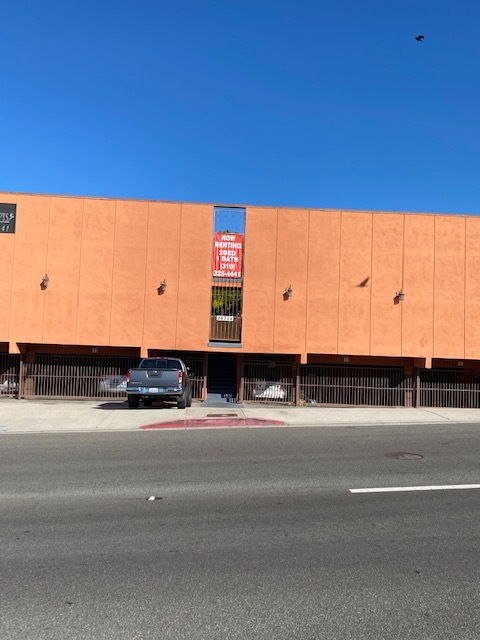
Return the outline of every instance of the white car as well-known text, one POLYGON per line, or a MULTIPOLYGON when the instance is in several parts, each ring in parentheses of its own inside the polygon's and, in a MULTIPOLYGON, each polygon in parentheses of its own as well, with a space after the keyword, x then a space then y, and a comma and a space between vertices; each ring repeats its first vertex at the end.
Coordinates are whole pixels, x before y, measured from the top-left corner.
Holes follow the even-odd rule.
POLYGON ((100 379, 98 383, 98 391, 106 393, 121 393, 126 392, 127 383, 126 379, 126 375, 111 375, 100 379))
POLYGON ((13 394, 17 392, 18 385, 16 382, 9 380, 5 380, 4 382, 0 383, 0 394, 13 394))
POLYGON ((255 399, 285 400, 287 393, 284 387, 280 383, 276 382, 267 381, 257 385, 253 391, 253 395, 255 399))

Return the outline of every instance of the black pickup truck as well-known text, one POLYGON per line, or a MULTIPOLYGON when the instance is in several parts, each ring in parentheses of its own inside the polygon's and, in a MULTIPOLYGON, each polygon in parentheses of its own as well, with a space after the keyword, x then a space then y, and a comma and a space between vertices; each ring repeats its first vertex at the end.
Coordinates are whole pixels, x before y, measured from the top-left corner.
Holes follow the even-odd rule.
POLYGON ((138 368, 129 370, 127 374, 127 395, 129 408, 138 408, 141 398, 145 406, 151 406, 154 399, 176 401, 178 409, 183 409, 192 405, 192 387, 189 370, 181 359, 168 357, 151 357, 142 360, 138 368))

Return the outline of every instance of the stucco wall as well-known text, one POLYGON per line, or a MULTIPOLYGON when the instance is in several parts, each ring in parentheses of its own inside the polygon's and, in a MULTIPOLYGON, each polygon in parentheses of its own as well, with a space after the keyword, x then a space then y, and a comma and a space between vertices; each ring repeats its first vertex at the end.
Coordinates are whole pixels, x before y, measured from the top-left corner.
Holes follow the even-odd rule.
MULTIPOLYGON (((243 352, 340 354, 400 357, 480 359, 480 330, 477 320, 480 310, 480 217, 442 215, 247 207, 244 275, 243 352), (394 305, 394 295, 403 286, 406 300, 394 305), (282 293, 291 285, 294 295, 285 301, 282 293)), ((0 342, 8 342, 13 352, 18 343, 34 343, 134 347, 158 349, 208 350, 213 222, 213 205, 28 195, 3 193, 0 202, 17 203, 16 234, 0 234, 0 342), (45 272, 50 277, 49 287, 43 292, 39 285, 45 272), (165 278, 168 291, 159 296, 156 289, 165 278)))

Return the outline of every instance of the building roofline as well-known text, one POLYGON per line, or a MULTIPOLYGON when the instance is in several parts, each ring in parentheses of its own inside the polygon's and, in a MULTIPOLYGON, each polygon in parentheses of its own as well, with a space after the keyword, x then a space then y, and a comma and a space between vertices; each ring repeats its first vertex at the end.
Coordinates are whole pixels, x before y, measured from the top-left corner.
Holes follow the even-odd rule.
POLYGON ((335 208, 329 207, 317 207, 278 205, 270 205, 235 203, 209 202, 200 202, 169 200, 160 200, 149 198, 136 198, 83 195, 41 193, 27 192, 4 191, 0 189, 0 193, 5 195, 20 196, 28 196, 90 200, 122 201, 133 202, 144 202, 164 204, 178 204, 219 207, 259 209, 273 209, 309 211, 339 212, 354 213, 373 213, 411 215, 454 216, 459 217, 478 217, 480 213, 432 212, 391 210, 383 209, 351 209, 340 207, 335 208))

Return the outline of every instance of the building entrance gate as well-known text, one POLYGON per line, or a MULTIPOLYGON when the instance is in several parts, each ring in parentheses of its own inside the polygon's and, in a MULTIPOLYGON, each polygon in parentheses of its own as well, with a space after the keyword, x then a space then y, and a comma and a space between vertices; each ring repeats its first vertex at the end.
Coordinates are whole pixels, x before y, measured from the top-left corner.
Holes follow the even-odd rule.
POLYGON ((226 353, 220 353, 210 352, 208 356, 207 387, 207 398, 208 402, 223 403, 237 402, 237 372, 236 368, 237 358, 236 354, 226 353))

